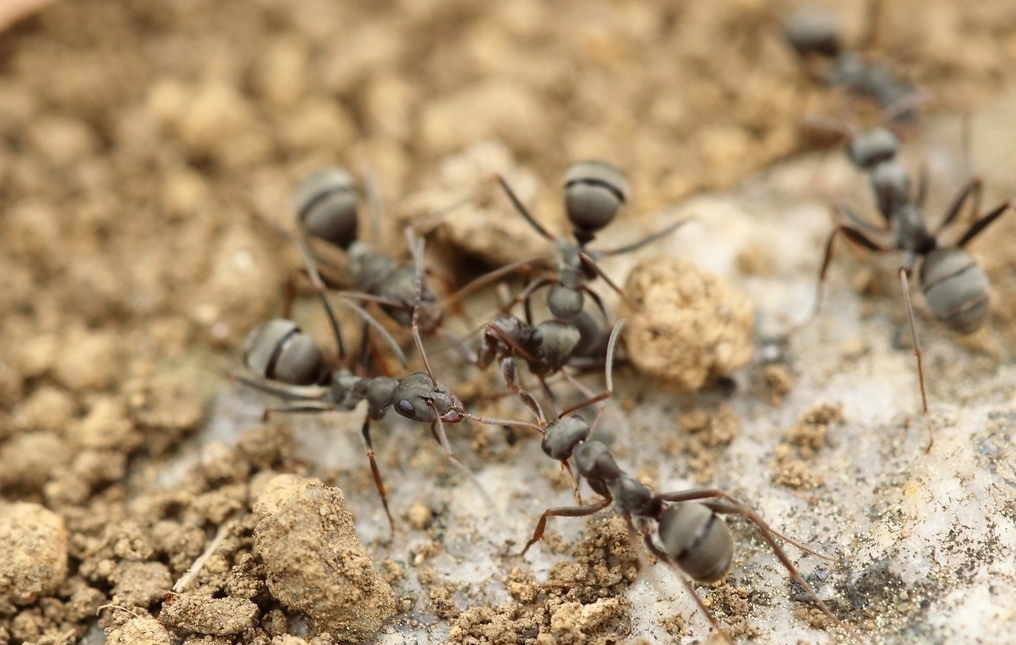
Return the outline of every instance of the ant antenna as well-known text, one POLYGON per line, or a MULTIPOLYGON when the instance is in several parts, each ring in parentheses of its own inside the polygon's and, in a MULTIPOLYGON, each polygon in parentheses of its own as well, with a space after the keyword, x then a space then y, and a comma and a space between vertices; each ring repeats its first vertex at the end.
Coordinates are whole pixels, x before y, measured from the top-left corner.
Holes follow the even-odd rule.
POLYGON ((433 385, 438 386, 424 349, 418 325, 420 305, 422 294, 423 268, 423 258, 425 247, 425 240, 421 238, 416 238, 411 227, 406 227, 405 232, 407 244, 413 255, 414 263, 414 280, 415 289, 412 322, 412 331, 415 343, 422 359, 427 373, 433 385))

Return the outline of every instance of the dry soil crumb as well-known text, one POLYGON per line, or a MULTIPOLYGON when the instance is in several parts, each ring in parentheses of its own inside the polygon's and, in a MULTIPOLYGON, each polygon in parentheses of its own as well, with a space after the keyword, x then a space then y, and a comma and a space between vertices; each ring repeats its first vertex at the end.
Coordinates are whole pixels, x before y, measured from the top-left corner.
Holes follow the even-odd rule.
POLYGON ((119 627, 112 629, 107 636, 107 645, 171 645, 173 639, 168 631, 156 620, 149 616, 139 616, 128 621, 119 627))
POLYGON ((624 290, 633 307, 622 305, 622 315, 628 319, 624 334, 631 362, 642 372, 662 380, 666 384, 680 391, 696 391, 721 376, 729 375, 748 363, 753 353, 754 305, 748 298, 714 275, 701 271, 683 260, 665 257, 642 261, 629 275, 624 290))
POLYGON ((685 434, 684 439, 672 448, 674 452, 687 455, 689 465, 697 482, 703 484, 713 479, 717 457, 717 448, 728 445, 740 433, 741 421, 727 403, 721 403, 713 410, 697 407, 682 412, 677 419, 678 425, 685 434))
POLYGON ((791 375, 787 366, 783 364, 769 364, 763 370, 763 379, 769 394, 770 402, 774 405, 781 405, 785 396, 791 392, 795 384, 793 376, 791 375))
POLYGON ((823 478, 820 474, 813 472, 808 462, 826 445, 830 425, 843 421, 842 412, 840 406, 825 404, 816 404, 807 410, 796 424, 784 434, 783 442, 776 448, 773 479, 774 483, 795 489, 810 490, 823 483, 823 478))
POLYGON ((19 606, 29 605, 40 597, 53 594, 63 582, 67 574, 68 562, 68 532, 61 517, 37 504, 19 502, 0 505, 0 544, 4 545, 0 553, 0 607, 9 603, 19 606))
POLYGON ((260 614, 258 606, 249 600, 238 598, 216 598, 196 593, 184 593, 165 603, 159 619, 162 623, 175 630, 182 630, 213 635, 234 635, 254 627, 260 614))
POLYGON ((345 639, 363 640, 373 637, 395 610, 394 596, 390 587, 377 572, 356 534, 341 491, 325 486, 318 481, 291 475, 280 475, 268 482, 255 504, 255 511, 260 519, 254 533, 255 548, 265 562, 269 590, 285 607, 306 613, 313 620, 317 633, 327 632, 345 639))

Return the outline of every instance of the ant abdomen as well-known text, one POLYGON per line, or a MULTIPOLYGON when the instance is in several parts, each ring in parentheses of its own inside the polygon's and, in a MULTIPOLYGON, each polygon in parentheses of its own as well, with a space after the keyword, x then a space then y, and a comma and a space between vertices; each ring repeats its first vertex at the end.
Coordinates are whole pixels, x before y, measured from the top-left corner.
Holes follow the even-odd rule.
POLYGON ((670 507, 659 520, 659 535, 665 552, 675 562, 695 581, 710 583, 723 577, 731 565, 733 554, 733 540, 729 529, 723 519, 719 517, 707 506, 693 502, 685 502, 670 507))
POLYGON ((317 171, 308 176, 298 186, 293 195, 294 207, 302 225, 309 234, 345 250, 357 240, 358 228, 357 203, 357 193, 353 176, 346 169, 339 167, 329 167, 317 171))
POLYGON ((573 163, 566 172, 564 179, 564 193, 567 216, 576 231, 576 238, 587 237, 590 241, 594 234, 611 223, 623 204, 627 201, 630 189, 628 180, 622 171, 611 163, 598 160, 588 160, 573 163))
POLYGON ((988 312, 990 283, 984 271, 971 254, 963 249, 954 247, 940 247, 930 252, 925 258, 920 268, 919 279, 926 304, 937 318, 958 333, 969 334, 980 328, 986 320, 988 312))
POLYGON ((319 383, 325 371, 323 355, 312 338, 303 333, 294 322, 284 319, 273 319, 251 330, 244 344, 244 362, 250 370, 261 377, 293 385, 310 385, 319 383))
POLYGON ((841 50, 839 39, 839 29, 835 17, 826 10, 813 7, 802 7, 788 16, 784 23, 784 34, 791 46, 802 56, 813 54, 828 57, 836 56, 841 50))

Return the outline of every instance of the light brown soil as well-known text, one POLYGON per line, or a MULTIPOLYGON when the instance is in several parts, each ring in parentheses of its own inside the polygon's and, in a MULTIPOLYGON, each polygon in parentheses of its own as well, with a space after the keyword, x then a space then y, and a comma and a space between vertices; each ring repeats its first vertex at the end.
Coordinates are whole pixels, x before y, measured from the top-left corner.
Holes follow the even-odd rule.
MULTIPOLYGON (((283 281, 297 258, 265 221, 289 227, 288 193, 297 177, 324 162, 374 168, 389 212, 420 187, 440 184, 435 170, 445 158, 490 138, 500 142, 530 180, 533 209, 560 225, 558 176, 576 158, 601 155, 627 170, 636 198, 624 217, 639 218, 692 191, 725 187, 806 145, 796 135, 803 115, 838 111, 841 97, 808 81, 778 35, 785 2, 642 3, 445 0, 370 2, 206 0, 64 0, 0 33, 0 536, 0 645, 68 643, 84 635, 96 619, 112 643, 227 642, 187 632, 225 630, 236 643, 326 643, 332 639, 291 635, 289 607, 312 610, 271 593, 271 568, 256 548, 254 501, 272 476, 305 473, 286 425, 253 428, 236 447, 209 446, 198 465, 168 489, 156 484, 155 474, 203 422, 208 403, 250 327, 279 308, 283 281), (171 590, 225 526, 229 530, 185 591, 171 590), (229 620, 190 615, 189 593, 214 599, 229 620)), ((508 573, 512 604, 447 612, 454 642, 603 642, 627 637, 627 607, 618 594, 636 579, 638 566, 622 523, 599 521, 541 588, 525 573, 508 573)), ((905 1, 885 3, 873 51, 930 92, 927 110, 969 108, 1013 83, 1016 67, 1016 19, 1007 0, 972 3, 905 1)), ((702 472, 738 425, 728 420, 704 432, 702 472)), ((997 244, 991 276, 1010 274, 1011 248, 997 244)), ((840 1, 849 38, 860 32, 860 9, 840 1)), ((746 273, 768 272, 763 254, 744 255, 746 273)), ((792 452, 819 449, 809 436, 788 439, 792 452)), ((1011 282, 999 281, 999 301, 1016 302, 1011 282)), ((738 593, 724 592, 731 613, 742 611, 738 593)), ((428 526, 427 512, 414 510, 411 523, 428 526)), ((513 218, 506 203, 492 198, 491 208, 513 218)))

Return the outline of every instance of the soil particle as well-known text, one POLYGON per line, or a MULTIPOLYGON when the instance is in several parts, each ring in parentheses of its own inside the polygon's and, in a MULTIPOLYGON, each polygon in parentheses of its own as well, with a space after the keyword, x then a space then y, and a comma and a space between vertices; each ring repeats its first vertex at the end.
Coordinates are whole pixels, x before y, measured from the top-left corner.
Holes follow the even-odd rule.
POLYGON ((720 377, 730 375, 749 361, 753 352, 754 306, 750 300, 717 277, 677 258, 656 258, 639 263, 629 276, 624 291, 634 307, 623 304, 622 315, 628 319, 624 334, 631 361, 642 372, 660 379, 664 384, 680 391, 696 391, 720 377))
POLYGON ((114 584, 113 593, 114 597, 113 604, 147 608, 153 603, 161 599, 171 589, 173 582, 168 569, 164 564, 157 562, 121 561, 117 566, 111 580, 114 584))
POLYGON ((175 630, 188 630, 201 634, 220 635, 234 635, 254 627, 259 616, 259 610, 256 604, 246 599, 229 597, 225 598, 215 598, 197 593, 184 593, 174 598, 173 602, 164 604, 160 617, 160 622, 175 630))
POLYGON ((717 449, 730 444, 740 433, 741 421, 728 404, 722 403, 713 410, 701 407, 695 407, 678 414, 677 421, 685 436, 668 447, 668 453, 687 455, 689 465, 697 482, 703 485, 713 480, 717 459, 717 449))
POLYGON ((68 445, 52 432, 32 432, 18 435, 3 444, 0 448, 0 488, 5 489, 11 488, 27 492, 39 490, 49 479, 51 475, 65 467, 72 457, 68 445))
MULTIPOLYGON (((433 176, 426 179, 423 189, 409 196, 401 209, 401 217, 407 224, 411 221, 423 224, 436 213, 467 200, 437 222, 442 240, 494 266, 498 266, 554 252, 552 248, 512 207, 497 184, 492 179, 496 172, 505 178, 524 204, 531 204, 539 186, 534 175, 517 165, 509 148, 497 141, 483 141, 472 145, 463 151, 442 160, 433 176)), ((546 220, 541 213, 536 216, 542 221, 546 220)))
POLYGON ((812 471, 809 462, 826 444, 830 425, 844 421, 840 406, 825 404, 817 404, 806 410, 798 422, 784 434, 783 441, 776 449, 775 456, 773 481, 778 485, 801 490, 810 490, 822 484, 823 476, 812 471))
POLYGON ((0 544, 4 545, 0 555, 0 606, 10 603, 19 606, 24 606, 35 602, 39 597, 53 594, 63 582, 67 574, 68 534, 63 521, 58 515, 36 504, 19 502, 12 504, 0 506, 0 544))
POLYGON ((108 631, 106 641, 107 645, 171 645, 173 640, 170 634, 163 625, 150 616, 139 616, 128 621, 122 625, 108 631))
POLYGON ((274 597, 291 610, 304 612, 312 618, 316 632, 327 632, 347 640, 371 639, 395 610, 394 595, 391 588, 377 572, 356 535, 343 495, 339 489, 326 487, 318 481, 293 475, 279 475, 268 482, 254 504, 254 510, 260 519, 254 531, 254 546, 266 566, 268 587, 274 597))

